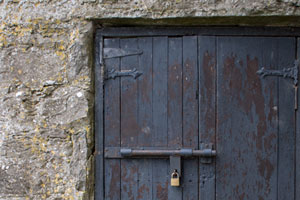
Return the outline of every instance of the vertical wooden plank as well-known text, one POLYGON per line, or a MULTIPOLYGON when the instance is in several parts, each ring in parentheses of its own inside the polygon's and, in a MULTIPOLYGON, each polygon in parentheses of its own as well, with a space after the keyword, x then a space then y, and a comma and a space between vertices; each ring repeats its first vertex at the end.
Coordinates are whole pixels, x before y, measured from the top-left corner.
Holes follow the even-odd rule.
MULTIPOLYGON (((121 147, 137 147, 139 126, 138 123, 138 105, 137 101, 138 99, 137 95, 138 81, 131 77, 121 77, 121 147)), ((138 189, 137 181, 138 179, 138 161, 134 159, 122 159, 121 162, 121 199, 137 199, 138 189)), ((121 70, 128 70, 138 68, 138 56, 127 56, 121 58, 121 70)), ((128 39, 120 39, 120 47, 125 50, 129 48, 134 49, 138 48, 136 38, 132 38, 128 39)))
MULTIPOLYGON (((279 80, 279 125, 278 148, 278 200, 294 199, 295 183, 295 170, 294 166, 295 152, 295 129, 294 94, 293 81, 281 77, 279 80)), ((279 69, 281 69, 293 66, 296 54, 295 50, 295 46, 296 42, 294 38, 280 38, 278 42, 278 63, 279 69)))
MULTIPOLYGON (((263 145, 260 143, 256 143, 259 150, 261 145, 263 148, 263 152, 257 152, 256 159, 258 163, 259 175, 265 178, 264 191, 269 191, 258 198, 271 199, 276 199, 277 195, 276 192, 277 188, 275 184, 278 178, 277 175, 279 172, 277 167, 276 162, 278 163, 278 115, 279 111, 278 106, 279 106, 278 97, 278 77, 272 77, 264 78, 260 77, 265 99, 268 103, 265 112, 268 122, 264 125, 258 124, 262 128, 266 126, 267 130, 266 132, 258 130, 257 140, 259 137, 263 137, 263 145)), ((264 67, 269 69, 274 70, 278 69, 278 51, 277 38, 269 38, 267 39, 262 39, 260 47, 262 56, 259 68, 264 67)), ((249 68, 253 62, 248 62, 249 68)))
MULTIPOLYGON (((167 100, 167 92, 168 68, 167 64, 168 52, 168 37, 154 37, 153 40, 153 104, 153 124, 152 143, 153 147, 166 147, 167 145, 167 100)), ((153 199, 162 200, 166 200, 168 197, 168 187, 169 179, 168 164, 168 160, 157 159, 152 163, 153 175, 153 199)))
MULTIPOLYGON (((208 144, 211 143, 215 143, 216 130, 215 123, 216 119, 215 112, 216 87, 215 83, 216 79, 216 60, 215 37, 211 36, 199 36, 198 39, 199 73, 199 145, 202 143, 208 144)), ((203 164, 199 161, 199 192, 200 200, 215 200, 215 162, 208 164, 203 164)))
POLYGON ((169 164, 169 159, 156 159, 152 164, 152 172, 153 186, 152 190, 153 194, 152 193, 153 199, 162 200, 167 200, 168 198, 168 189, 170 178, 168 166, 169 164))
POLYGON ((182 38, 169 38, 168 53, 168 138, 167 136, 168 142, 168 147, 174 148, 178 148, 182 146, 182 38))
MULTIPOLYGON (((104 95, 104 117, 105 121, 104 125, 105 139, 105 147, 120 147, 120 79, 118 78, 116 79, 110 79, 105 82, 104 95)), ((116 159, 105 159, 105 199, 110 200, 120 199, 120 160, 116 159)), ((120 68, 120 58, 110 58, 105 60, 105 66, 107 71, 111 71, 113 69, 119 72, 120 68)), ((114 39, 104 39, 104 48, 119 48, 119 39, 118 38, 114 39)))
MULTIPOLYGON (((198 138, 199 140, 198 131, 198 90, 198 78, 197 53, 198 49, 197 42, 197 36, 184 36, 183 39, 183 115, 182 119, 183 133, 183 147, 189 148, 198 149, 198 138)), ((183 162, 183 177, 182 175, 183 199, 186 200, 194 200, 199 199, 198 196, 198 159, 184 159, 183 162)))
POLYGON ((228 37, 219 37, 217 41, 217 97, 217 153, 218 151, 216 174, 216 193, 217 199, 245 199, 272 200, 277 198, 277 130, 278 120, 277 81, 277 77, 269 77, 261 78, 256 72, 262 67, 273 69, 276 59, 276 40, 272 38, 228 37))
MULTIPOLYGON (((256 154, 256 160, 259 173, 259 176, 265 178, 263 183, 257 190, 263 191, 265 193, 258 196, 259 199, 276 199, 277 195, 276 193, 277 187, 276 188, 277 175, 279 173, 277 166, 278 161, 277 157, 278 153, 277 149, 278 145, 278 110, 279 103, 278 100, 278 77, 266 77, 264 78, 260 77, 263 94, 265 102, 269 102, 265 106, 264 112, 267 119, 265 123, 262 119, 264 114, 259 114, 258 120, 256 142, 257 151, 256 154)), ((259 62, 259 68, 264 67, 271 70, 275 70, 278 69, 278 42, 277 38, 263 38, 256 43, 255 42, 253 49, 255 49, 255 44, 260 47, 255 50, 260 52, 261 56, 258 56, 259 62)), ((249 78, 251 73, 249 70, 256 67, 256 61, 254 60, 248 59, 247 66, 248 70, 247 71, 248 85, 248 91, 251 89, 255 91, 259 91, 259 87, 254 84, 256 77, 249 78)), ((256 107, 261 111, 263 106, 255 103, 256 107)), ((259 102, 258 98, 262 98, 258 96, 256 102, 259 102)))
POLYGON ((95 144, 96 148, 95 157, 95 174, 96 172, 95 179, 95 198, 96 200, 104 198, 104 176, 103 161, 104 163, 103 156, 103 127, 104 123, 103 114, 103 82, 104 80, 102 52, 103 50, 103 38, 98 31, 96 35, 95 54, 95 99, 98 99, 95 102, 95 144))
MULTIPOLYGON (((138 113, 139 125, 138 146, 143 147, 152 146, 152 135, 153 131, 152 120, 152 37, 147 37, 143 38, 138 38, 138 48, 144 52, 139 56, 139 63, 138 70, 144 73, 138 79, 138 113)), ((152 199, 152 163, 157 161, 153 159, 139 159, 138 188, 138 194, 137 199, 142 200, 147 200, 152 199)))
POLYGON ((153 108, 152 101, 152 84, 153 86, 152 77, 152 40, 151 36, 146 38, 138 38, 138 48, 144 52, 139 56, 139 63, 138 70, 144 73, 137 79, 138 83, 138 108, 139 124, 140 130, 139 128, 138 142, 139 146, 146 147, 151 147, 152 145, 153 128, 152 119, 153 118, 152 111, 152 106, 153 108))
POLYGON ((167 145, 167 100, 168 102, 167 95, 167 90, 168 70, 167 66, 168 58, 168 37, 154 37, 153 40, 153 137, 152 135, 153 143, 152 141, 153 146, 163 146, 167 145))
MULTIPOLYGON (((168 147, 173 148, 173 149, 182 147, 182 87, 182 37, 176 38, 169 38, 168 51, 168 138, 167 136, 168 143, 168 147)), ((169 186, 168 193, 168 200, 177 200, 182 199, 182 187, 175 187, 169 186)), ((169 175, 171 174, 173 169, 170 169, 169 175)))
MULTIPOLYGON (((298 95, 297 99, 298 103, 298 108, 296 112, 296 125, 295 123, 296 129, 296 138, 295 142, 296 154, 295 164, 296 168, 296 180, 295 185, 296 193, 295 200, 300 199, 300 186, 299 188, 300 182, 300 94, 299 90, 300 90, 299 86, 300 84, 298 82, 298 95)), ((300 59, 300 38, 297 38, 297 59, 300 59)), ((298 75, 300 78, 300 73, 298 75)))

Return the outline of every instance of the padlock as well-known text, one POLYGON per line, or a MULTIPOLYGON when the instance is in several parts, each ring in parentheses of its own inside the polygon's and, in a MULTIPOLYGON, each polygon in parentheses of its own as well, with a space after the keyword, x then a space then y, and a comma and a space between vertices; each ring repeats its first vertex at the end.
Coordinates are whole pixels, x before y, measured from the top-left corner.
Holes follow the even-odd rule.
POLYGON ((171 175, 171 186, 175 186, 176 187, 180 186, 180 179, 179 174, 175 169, 174 171, 171 175))

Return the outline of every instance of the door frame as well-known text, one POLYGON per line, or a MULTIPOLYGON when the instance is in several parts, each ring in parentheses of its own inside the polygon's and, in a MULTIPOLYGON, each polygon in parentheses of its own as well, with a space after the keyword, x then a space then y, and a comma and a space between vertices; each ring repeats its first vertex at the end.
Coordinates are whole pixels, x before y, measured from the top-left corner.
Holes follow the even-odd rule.
MULTIPOLYGON (((98 29, 96 29, 94 41, 94 69, 95 107, 94 111, 95 145, 94 155, 95 159, 95 164, 94 168, 95 174, 95 199, 104 199, 104 131, 104 71, 103 48, 103 41, 105 37, 113 38, 116 37, 128 37, 151 36, 189 36, 193 35, 204 36, 243 36, 247 37, 252 36, 258 37, 262 36, 267 37, 300 37, 300 27, 224 27, 212 27, 206 26, 208 27, 105 27, 98 29)), ((300 112, 296 112, 296 135, 295 145, 296 151, 296 163, 300 162, 300 112)), ((296 180, 295 185, 300 184, 300 165, 296 165, 296 180)), ((298 105, 300 105, 300 91, 298 94, 298 105)), ((300 188, 295 193, 300 196, 300 188)), ((300 58, 299 51, 297 57, 300 58)))

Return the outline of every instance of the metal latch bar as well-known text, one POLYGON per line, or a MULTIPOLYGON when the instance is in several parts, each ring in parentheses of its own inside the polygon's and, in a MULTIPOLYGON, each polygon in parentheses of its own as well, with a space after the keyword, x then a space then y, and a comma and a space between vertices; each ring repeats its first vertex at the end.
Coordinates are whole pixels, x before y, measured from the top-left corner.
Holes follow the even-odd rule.
POLYGON ((161 149, 145 150, 139 149, 121 148, 120 151, 121 156, 128 157, 168 157, 173 156, 192 157, 212 157, 216 156, 216 151, 211 149, 196 150, 190 149, 181 149, 169 150, 161 149))

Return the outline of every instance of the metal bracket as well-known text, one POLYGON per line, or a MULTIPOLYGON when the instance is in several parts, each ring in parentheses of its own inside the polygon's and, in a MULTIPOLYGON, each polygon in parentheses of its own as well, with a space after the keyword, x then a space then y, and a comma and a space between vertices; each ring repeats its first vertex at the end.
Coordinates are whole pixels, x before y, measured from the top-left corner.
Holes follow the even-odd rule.
POLYGON ((143 73, 139 71, 135 68, 131 70, 127 70, 115 71, 117 70, 113 69, 112 70, 107 72, 106 75, 105 80, 111 79, 115 79, 116 77, 129 76, 133 77, 135 79, 142 75, 143 73))
POLYGON ((171 174, 175 171, 177 171, 179 175, 180 178, 181 176, 181 156, 170 156, 170 174, 171 174))
MULTIPOLYGON (((207 144, 203 143, 200 143, 200 150, 202 150, 208 155, 210 155, 213 150, 212 151, 213 145, 212 143, 207 144)), ((212 157, 210 156, 202 156, 204 157, 200 157, 200 162, 203 164, 208 164, 212 163, 212 157)))
POLYGON ((257 74, 261 75, 264 79, 265 76, 281 76, 285 78, 289 78, 293 79, 295 87, 298 83, 298 68, 300 61, 298 60, 297 59, 294 63, 294 67, 288 68, 284 68, 281 70, 268 70, 263 67, 259 70, 258 69, 257 74))

